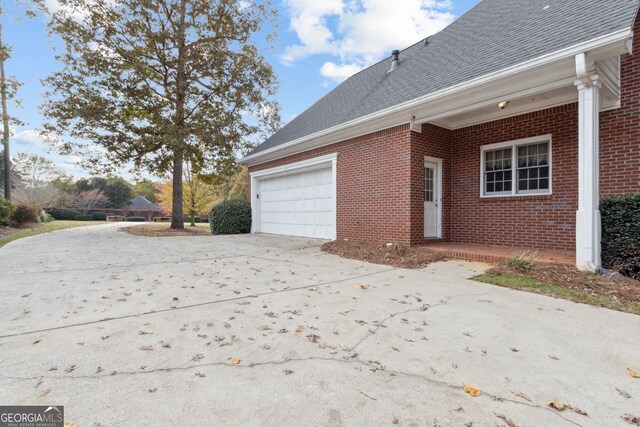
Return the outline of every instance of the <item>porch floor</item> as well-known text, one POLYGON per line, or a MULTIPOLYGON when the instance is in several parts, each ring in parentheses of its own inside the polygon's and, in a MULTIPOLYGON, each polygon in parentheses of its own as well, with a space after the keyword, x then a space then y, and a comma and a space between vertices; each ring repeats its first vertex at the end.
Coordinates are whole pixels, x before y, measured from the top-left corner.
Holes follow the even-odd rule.
POLYGON ((442 252, 448 257, 458 259, 478 261, 492 263, 498 263, 515 256, 524 256, 540 262, 573 265, 575 264, 575 253, 572 251, 553 251, 538 249, 504 246, 493 246, 477 244, 438 242, 425 242, 424 245, 433 250, 442 252))

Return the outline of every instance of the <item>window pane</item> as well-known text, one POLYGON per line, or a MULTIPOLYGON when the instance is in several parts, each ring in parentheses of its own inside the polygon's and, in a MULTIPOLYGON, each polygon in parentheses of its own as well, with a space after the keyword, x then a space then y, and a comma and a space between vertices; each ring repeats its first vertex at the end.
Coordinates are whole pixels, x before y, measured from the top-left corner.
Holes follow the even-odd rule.
POLYGON ((545 178, 539 180, 539 189, 549 190, 549 180, 545 178))
POLYGON ((495 187, 493 183, 487 183, 486 188, 486 192, 488 193, 493 192, 495 191, 495 187))
POLYGON ((542 143, 536 143, 518 147, 518 163, 517 167, 518 173, 518 192, 549 190, 549 176, 550 172, 549 159, 549 143, 546 142, 542 143))
POLYGON ((501 182, 496 182, 495 185, 495 190, 496 192, 500 192, 503 191, 503 183, 501 182))
POLYGON ((504 182, 504 191, 512 192, 512 183, 511 181, 508 181, 504 182))

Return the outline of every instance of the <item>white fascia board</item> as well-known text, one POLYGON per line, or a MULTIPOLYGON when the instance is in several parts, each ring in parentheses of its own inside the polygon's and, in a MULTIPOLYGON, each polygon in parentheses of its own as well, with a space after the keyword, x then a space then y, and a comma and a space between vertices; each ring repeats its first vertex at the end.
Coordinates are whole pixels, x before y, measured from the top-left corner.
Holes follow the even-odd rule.
POLYGON ((302 171, 306 171, 331 165, 337 160, 337 153, 332 153, 332 154, 320 156, 298 162, 253 172, 249 174, 252 179, 262 178, 267 176, 271 177, 285 174, 294 173, 302 171))
POLYGON ((243 158, 240 163, 250 166, 288 156, 295 153, 308 150, 370 133, 400 124, 410 123, 411 117, 407 117, 411 109, 424 104, 462 93, 501 79, 508 77, 558 61, 572 58, 582 53, 601 50, 606 51, 606 57, 629 53, 633 32, 630 27, 553 52, 453 86, 416 98, 412 100, 342 124, 314 133, 243 158), (284 152, 288 148, 312 142, 291 152, 284 152), (341 130, 343 134, 337 135, 341 130))

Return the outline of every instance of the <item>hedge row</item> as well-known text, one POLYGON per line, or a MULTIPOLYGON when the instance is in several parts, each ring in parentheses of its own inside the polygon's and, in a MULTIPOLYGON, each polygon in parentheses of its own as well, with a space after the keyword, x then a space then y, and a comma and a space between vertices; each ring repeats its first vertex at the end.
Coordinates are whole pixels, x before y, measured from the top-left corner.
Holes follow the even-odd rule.
POLYGON ((132 222, 144 222, 146 219, 143 217, 130 216, 132 217, 126 217, 125 221, 132 222))
POLYGON ((600 209, 602 221, 602 241, 601 252, 603 267, 617 271, 627 276, 640 280, 640 193, 609 197, 601 200, 600 209))

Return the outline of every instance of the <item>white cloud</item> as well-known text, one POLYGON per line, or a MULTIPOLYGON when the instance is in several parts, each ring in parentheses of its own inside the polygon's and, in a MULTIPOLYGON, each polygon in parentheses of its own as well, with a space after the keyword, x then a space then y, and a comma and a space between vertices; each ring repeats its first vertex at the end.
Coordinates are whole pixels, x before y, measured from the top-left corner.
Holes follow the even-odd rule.
POLYGON ((382 0, 288 0, 287 4, 290 17, 291 28, 296 34, 300 43, 286 48, 282 58, 285 63, 290 63, 308 56, 318 54, 329 54, 339 58, 339 63, 325 62, 320 71, 323 76, 339 81, 389 55, 392 49, 402 49, 426 37, 439 31, 453 21, 454 17, 451 12, 452 4, 450 0, 400 0, 396 1, 382 0))
POLYGON ((356 64, 345 64, 339 65, 332 62, 327 62, 322 65, 320 72, 322 76, 335 81, 340 82, 361 70, 361 66, 356 64))
POLYGON ((33 129, 29 129, 16 132, 14 132, 10 140, 24 146, 38 147, 39 148, 45 146, 45 137, 37 131, 33 129))

